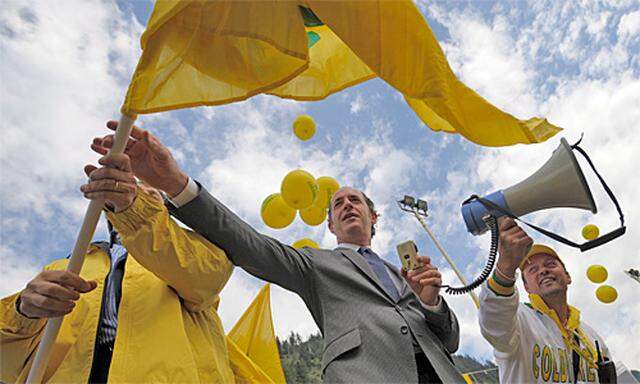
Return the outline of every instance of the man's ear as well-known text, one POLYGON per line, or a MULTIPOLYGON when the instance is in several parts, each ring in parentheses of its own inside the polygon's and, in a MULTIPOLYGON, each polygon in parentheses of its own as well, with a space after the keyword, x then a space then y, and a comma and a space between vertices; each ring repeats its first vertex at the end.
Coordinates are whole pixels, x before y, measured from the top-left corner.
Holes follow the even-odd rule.
POLYGON ((373 225, 377 223, 378 215, 376 213, 372 213, 371 216, 371 221, 372 225, 373 225))
POLYGON ((329 220, 328 223, 328 229, 329 229, 331 233, 335 235, 333 224, 332 220, 329 220))
POLYGON ((568 280, 567 281, 567 285, 569 285, 573 282, 572 281, 571 277, 568 271, 565 271, 568 280))

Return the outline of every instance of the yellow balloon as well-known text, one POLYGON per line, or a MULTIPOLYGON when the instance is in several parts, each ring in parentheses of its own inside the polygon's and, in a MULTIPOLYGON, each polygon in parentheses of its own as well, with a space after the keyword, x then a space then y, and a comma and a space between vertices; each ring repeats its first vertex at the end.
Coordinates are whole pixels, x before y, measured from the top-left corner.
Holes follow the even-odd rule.
POLYGON ((596 239, 599 235, 599 229, 596 225, 592 224, 586 224, 582 229, 582 236, 587 240, 591 240, 596 239))
POLYGON ((296 241, 291 246, 297 249, 300 249, 304 247, 308 247, 312 248, 319 249, 319 245, 314 241, 308 238, 303 238, 296 241))
POLYGON ((265 224, 270 227, 276 229, 281 229, 291 224, 295 217, 296 211, 287 205, 279 193, 275 193, 268 196, 263 202, 261 208, 261 216, 265 224))
POLYGON ((608 277, 608 273, 605 267, 600 265, 591 265, 587 270, 587 276, 588 278, 591 282, 599 284, 604 282, 607 278, 608 277))
POLYGON ((606 303, 611 303, 617 299, 618 295, 617 290, 611 286, 607 285, 603 285, 596 289, 596 296, 601 302, 606 303))
POLYGON ((281 186, 281 194, 285 202, 291 207, 297 209, 302 209, 311 206, 315 199, 316 199, 318 187, 315 178, 309 173, 303 170, 295 170, 287 174, 283 180, 281 186))
POLYGON ((315 205, 312 205, 307 208, 301 209, 299 212, 301 219, 307 224, 311 226, 316 226, 322 224, 325 220, 327 216, 327 212, 325 208, 322 208, 315 205))
POLYGON ((322 176, 317 179, 318 189, 318 196, 314 204, 319 207, 325 208, 325 209, 329 207, 330 202, 333 195, 340 187, 338 183, 334 178, 327 176, 322 176))
POLYGON ((309 140, 315 134, 316 128, 316 124, 312 117, 308 115, 301 115, 294 121, 293 126, 294 134, 300 139, 304 141, 309 140))

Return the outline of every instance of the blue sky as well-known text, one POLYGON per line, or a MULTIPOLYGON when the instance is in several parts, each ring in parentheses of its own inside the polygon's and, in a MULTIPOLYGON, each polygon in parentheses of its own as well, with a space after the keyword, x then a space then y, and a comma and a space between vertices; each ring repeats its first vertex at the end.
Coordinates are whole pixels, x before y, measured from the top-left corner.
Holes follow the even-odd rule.
MULTIPOLYGON (((259 207, 265 196, 278 191, 282 177, 291 170, 303 167, 315 176, 330 175, 342 184, 363 188, 375 201, 382 215, 373 247, 396 265, 395 244, 411 238, 445 270, 445 281, 456 282, 453 274, 413 217, 401 213, 393 202, 407 193, 428 200, 430 211, 428 224, 470 280, 483 268, 489 236, 474 237, 466 233, 459 211, 460 203, 472 193, 486 193, 518 182, 541 166, 564 136, 572 143, 585 133, 584 146, 620 200, 628 225, 628 234, 613 243, 583 254, 555 244, 574 276, 569 302, 583 310, 583 317, 607 339, 615 357, 634 368, 640 367, 640 350, 633 344, 640 336, 640 303, 634 299, 640 287, 623 273, 623 269, 638 268, 640 234, 635 226, 640 213, 636 199, 640 140, 636 134, 640 125, 640 7, 636 1, 596 2, 416 2, 439 39, 451 65, 460 79, 498 106, 522 119, 542 115, 566 129, 544 144, 495 149, 477 146, 458 136, 433 132, 420 122, 395 90, 376 79, 340 92, 320 102, 302 103, 262 96, 231 105, 141 116, 138 122, 169 145, 184 169, 257 229, 290 243, 301 237, 311 237, 329 249, 336 244, 325 226, 308 227, 298 219, 286 230, 270 230, 259 219, 259 207), (609 269, 609 283, 618 289, 619 299, 608 306, 594 300, 595 287, 584 275, 588 265, 600 263, 609 269), (313 116, 319 127, 313 139, 303 143, 292 135, 291 122, 302 112, 313 116)), ((91 138, 106 133, 103 122, 116 117, 140 52, 139 39, 152 8, 152 2, 66 1, 54 4, 44 1, 6 1, 0 13, 0 114, 3 118, 0 190, 0 295, 16 292, 48 262, 68 254, 87 204, 77 189, 84 179, 82 166, 97 159, 88 146, 91 138)), ((528 219, 578 240, 582 226, 591 221, 605 231, 617 226, 617 215, 596 180, 585 170, 600 211, 597 215, 562 208, 529 215, 528 219)), ((292 330, 307 334, 317 330, 299 299, 279 288, 272 293, 275 326, 281 337, 292 330)), ((227 329, 235 322, 263 283, 237 269, 222 296, 220 312, 227 329)), ((447 297, 464 326, 461 352, 489 359, 492 350, 479 334, 474 306, 467 297, 447 297)), ((95 238, 104 238, 104 227, 100 227, 95 238)))

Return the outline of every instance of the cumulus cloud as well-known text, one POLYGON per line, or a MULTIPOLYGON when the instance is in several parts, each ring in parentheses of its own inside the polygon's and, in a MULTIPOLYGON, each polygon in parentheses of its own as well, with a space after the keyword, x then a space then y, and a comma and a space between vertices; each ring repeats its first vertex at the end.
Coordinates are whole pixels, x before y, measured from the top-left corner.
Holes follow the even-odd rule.
MULTIPOLYGON (((105 121, 117 112, 139 52, 137 40, 143 28, 132 16, 121 13, 115 5, 97 1, 53 3, 31 1, 27 2, 5 2, 0 13, 0 32, 2 39, 0 70, 2 74, 2 91, 0 95, 0 110, 3 117, 1 163, 2 179, 0 187, 2 234, 1 263, 11 269, 30 257, 45 261, 66 256, 69 246, 67 238, 75 234, 87 203, 81 197, 78 188, 85 179, 82 166, 97 159, 88 147, 91 137, 102 134, 105 121)), ((1 289, 5 292, 19 288, 13 273, 4 274, 1 289)), ((25 268, 20 276, 25 277, 30 268, 25 268)))
POLYGON ((637 36, 640 31, 640 11, 636 11, 623 15, 620 19, 620 23, 619 21, 617 32, 620 39, 631 39, 637 36))

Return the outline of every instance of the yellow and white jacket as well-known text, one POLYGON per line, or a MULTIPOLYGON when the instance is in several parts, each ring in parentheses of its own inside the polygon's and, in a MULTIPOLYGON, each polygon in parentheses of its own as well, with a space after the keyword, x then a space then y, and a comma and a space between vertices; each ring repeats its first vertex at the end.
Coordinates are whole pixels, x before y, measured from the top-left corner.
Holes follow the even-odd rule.
POLYGON ((577 383, 598 383, 597 370, 595 366, 595 340, 597 340, 603 357, 611 358, 604 341, 593 329, 580 320, 580 311, 570 305, 570 315, 565 327, 560 328, 560 323, 555 312, 547 307, 542 299, 536 295, 529 295, 531 303, 520 303, 517 288, 497 286, 495 281, 491 278, 483 286, 480 295, 479 321, 482 335, 494 347, 494 353, 499 369, 500 383, 573 383, 573 353, 566 340, 573 339, 574 332, 581 335, 580 354, 586 358, 580 358, 580 367, 577 383))
MULTIPOLYGON (((195 233, 179 227, 169 216, 164 206, 141 191, 131 208, 117 214, 109 213, 108 217, 120 234, 124 245, 129 252, 122 284, 122 296, 119 308, 117 332, 108 382, 219 383, 233 383, 234 379, 222 325, 216 311, 220 292, 230 277, 232 266, 223 251, 195 233)), ((104 282, 110 267, 109 257, 100 247, 92 246, 87 253, 81 275, 85 279, 98 281, 97 289, 81 296, 72 313, 65 317, 44 377, 45 382, 72 383, 87 383, 91 368, 104 282)), ((46 321, 42 319, 27 319, 16 312, 15 303, 18 293, 0 301, 0 381, 9 383, 25 381, 46 321)), ((44 269, 65 269, 68 260, 56 260, 44 269)))

